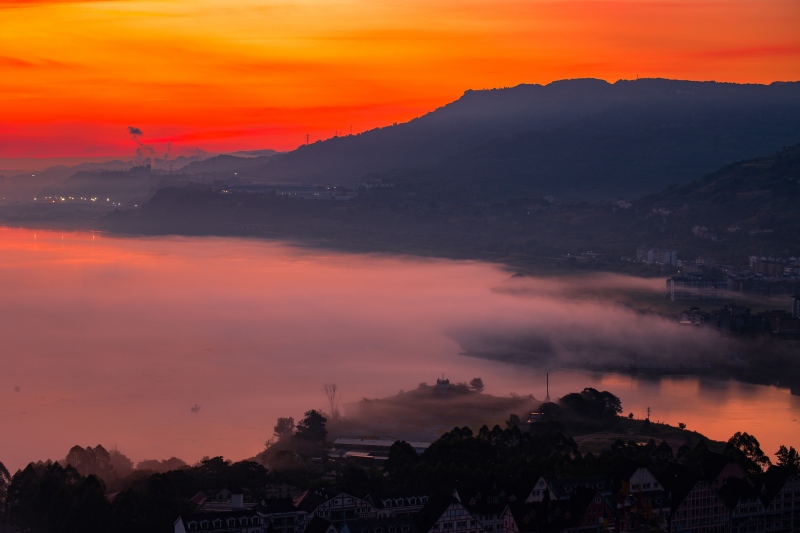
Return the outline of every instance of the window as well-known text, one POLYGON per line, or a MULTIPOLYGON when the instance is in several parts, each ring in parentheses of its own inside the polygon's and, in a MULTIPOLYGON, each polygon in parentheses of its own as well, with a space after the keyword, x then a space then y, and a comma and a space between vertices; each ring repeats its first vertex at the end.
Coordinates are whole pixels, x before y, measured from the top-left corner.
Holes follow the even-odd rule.
POLYGON ((192 531, 197 530, 197 522, 191 521, 193 522, 189 522, 188 527, 189 530, 192 531))
POLYGON ((208 529, 209 527, 209 521, 205 520, 204 520, 200 522, 200 525, 201 529, 208 529))

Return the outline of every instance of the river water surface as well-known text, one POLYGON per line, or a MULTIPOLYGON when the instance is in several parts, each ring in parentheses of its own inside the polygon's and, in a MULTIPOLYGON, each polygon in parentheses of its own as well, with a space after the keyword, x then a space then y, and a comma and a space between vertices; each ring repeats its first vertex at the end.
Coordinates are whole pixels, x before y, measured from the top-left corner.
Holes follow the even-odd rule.
MULTIPOLYGON (((630 328, 594 327, 608 316, 597 303, 561 302, 556 295, 564 283, 558 280, 528 280, 526 287, 540 297, 521 297, 505 290, 511 273, 485 263, 338 253, 255 240, 211 238, 119 238, 101 234, 49 232, 0 227, 0 460, 12 471, 35 459, 62 459, 73 444, 116 446, 133 460, 178 456, 190 463, 214 454, 237 460, 261 452, 278 416, 301 417, 305 410, 325 407, 321 386, 327 382, 337 382, 346 403, 365 397, 384 397, 444 375, 458 382, 481 376, 489 393, 503 395, 513 392, 545 397, 545 368, 514 365, 460 355, 459 334, 500 324, 522 330, 536 327, 609 343, 610 338, 633 342, 659 335, 670 338, 681 333, 677 328, 643 324, 644 333, 631 337, 630 328), (571 319, 567 331, 558 327, 571 319)), ((781 388, 693 378, 649 380, 572 371, 550 372, 550 393, 553 398, 591 385, 620 395, 625 412, 641 417, 650 406, 653 420, 685 424, 715 439, 726 439, 739 429, 755 434, 770 455, 782 444, 800 445, 800 399, 781 388)), ((614 283, 639 283, 658 291, 663 282, 614 279, 614 283)))

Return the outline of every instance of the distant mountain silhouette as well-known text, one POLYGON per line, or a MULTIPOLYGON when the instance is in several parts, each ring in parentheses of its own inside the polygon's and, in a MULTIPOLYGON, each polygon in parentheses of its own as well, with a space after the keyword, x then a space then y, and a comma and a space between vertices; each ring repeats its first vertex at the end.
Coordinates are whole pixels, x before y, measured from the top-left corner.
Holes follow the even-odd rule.
POLYGON ((537 196, 552 194, 560 197, 601 199, 619 196, 632 197, 660 190, 670 184, 691 181, 730 161, 751 158, 800 141, 800 82, 754 85, 653 79, 608 83, 599 79, 564 80, 546 85, 522 85, 512 88, 466 92, 459 100, 409 122, 303 146, 290 153, 277 155, 247 171, 247 176, 277 182, 296 181, 325 184, 357 182, 369 175, 397 178, 432 180, 497 196, 537 196))
POLYGON ((238 156, 223 154, 199 161, 192 162, 184 166, 177 170, 181 174, 225 173, 232 173, 252 168, 264 164, 272 155, 238 156))

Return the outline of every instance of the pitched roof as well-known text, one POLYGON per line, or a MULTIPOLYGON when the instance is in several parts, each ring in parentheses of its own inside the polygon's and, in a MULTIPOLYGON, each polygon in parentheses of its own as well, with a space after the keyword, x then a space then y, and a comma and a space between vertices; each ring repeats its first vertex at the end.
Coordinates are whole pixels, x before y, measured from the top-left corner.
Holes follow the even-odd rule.
POLYGON ((510 506, 512 514, 520 532, 536 532, 541 533, 562 531, 567 528, 571 528, 578 524, 583 513, 576 513, 572 507, 572 503, 567 500, 553 500, 549 501, 527 503, 523 502, 513 504, 510 506))
POLYGON ((263 502, 259 509, 265 513, 284 513, 297 512, 298 509, 293 502, 292 498, 288 497, 282 497, 278 498, 271 498, 263 502))
POLYGON ((682 465, 675 463, 671 463, 666 469, 662 476, 661 480, 669 497, 672 509, 676 509, 701 479, 700 474, 682 465))
POLYGON ((639 462, 629 459, 624 459, 612 469, 612 479, 615 484, 621 482, 629 482, 634 473, 639 469, 643 467, 639 462))
POLYGON ((400 515, 396 516, 347 521, 341 528, 341 533, 388 533, 389 528, 395 528, 395 533, 421 533, 414 518, 409 515, 400 515))
POLYGON ((762 480, 763 487, 762 496, 762 502, 766 507, 783 488, 788 480, 791 476, 791 472, 787 468, 779 466, 771 465, 763 475, 762 480))
POLYGON ((756 498, 760 495, 757 490, 745 480, 737 478, 730 478, 718 492, 719 495, 731 510, 736 508, 740 500, 756 498))
POLYGON ((710 484, 715 479, 716 479, 725 467, 732 463, 737 462, 733 457, 723 454, 715 452, 709 452, 707 456, 702 461, 700 465, 703 476, 710 484))
POLYGON ((440 494, 431 497, 428 502, 416 515, 416 522, 419 529, 422 533, 425 533, 431 529, 433 525, 452 504, 456 504, 461 505, 461 501, 457 496, 457 491, 448 494, 440 494))

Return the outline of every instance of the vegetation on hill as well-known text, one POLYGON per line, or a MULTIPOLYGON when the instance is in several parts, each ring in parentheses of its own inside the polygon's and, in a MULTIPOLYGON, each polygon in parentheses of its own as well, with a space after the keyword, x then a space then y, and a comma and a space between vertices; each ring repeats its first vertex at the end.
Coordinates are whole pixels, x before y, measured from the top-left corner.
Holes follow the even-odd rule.
MULTIPOLYGON (((73 448, 65 461, 32 463, 12 475, 0 464, 0 523, 8 523, 28 531, 101 532, 169 532, 176 517, 194 509, 189 499, 202 490, 211 498, 241 491, 249 502, 258 502, 269 497, 269 484, 289 483, 301 489, 331 489, 362 497, 380 498, 392 494, 434 495, 457 488, 493 484, 515 493, 524 500, 539 477, 608 476, 621 464, 641 464, 659 476, 676 462, 687 469, 699 469, 712 452, 723 452, 736 461, 751 478, 757 479, 770 462, 754 436, 739 431, 726 444, 711 442, 699 435, 677 447, 657 436, 643 442, 619 437, 600 451, 583 451, 565 427, 578 420, 603 420, 607 426, 623 421, 645 427, 651 426, 650 421, 633 421, 618 415, 622 407, 614 394, 589 389, 563 397, 548 414, 548 419, 523 429, 519 424, 509 423, 506 428, 481 426, 476 432, 465 426, 446 431, 420 455, 404 440, 395 441, 382 468, 365 466, 352 459, 331 460, 323 454, 328 445, 326 418, 316 411, 309 411, 296 427, 284 418, 275 427, 277 441, 273 441, 263 458, 269 461, 269 469, 255 461, 229 462, 220 457, 205 458, 196 464, 160 473, 138 470, 111 484, 104 478, 110 471, 102 447, 73 448)), ((797 450, 783 446, 778 453, 778 463, 796 474, 800 471, 797 450)), ((460 395, 483 396, 475 391, 461 391, 460 395)), ((683 428, 672 430, 688 434, 683 428)))

